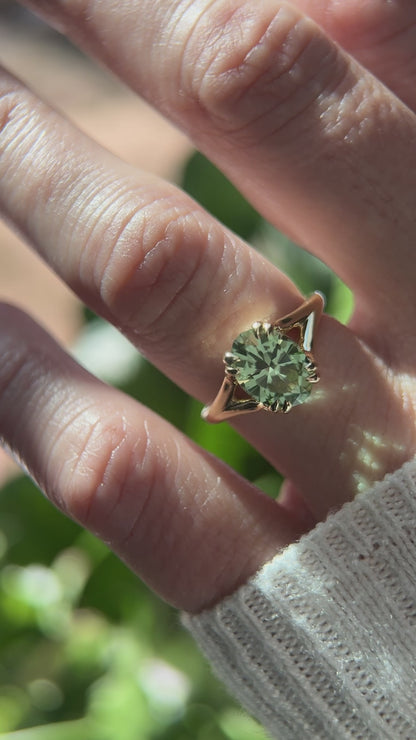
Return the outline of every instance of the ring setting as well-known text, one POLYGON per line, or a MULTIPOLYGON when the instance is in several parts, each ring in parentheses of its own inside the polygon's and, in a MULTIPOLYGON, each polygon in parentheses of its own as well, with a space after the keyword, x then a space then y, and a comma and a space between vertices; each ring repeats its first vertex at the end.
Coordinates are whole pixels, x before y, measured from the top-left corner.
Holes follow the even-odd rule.
POLYGON ((256 321, 251 328, 240 333, 234 341, 230 350, 224 354, 225 374, 222 385, 214 401, 203 409, 202 416, 204 420, 215 423, 239 414, 256 412, 262 410, 277 413, 288 413, 293 407, 301 404, 308 400, 311 392, 312 384, 319 382, 319 375, 312 352, 314 332, 324 307, 324 299, 322 293, 316 292, 294 312, 274 321, 256 321), (298 337, 293 336, 298 329, 298 337))

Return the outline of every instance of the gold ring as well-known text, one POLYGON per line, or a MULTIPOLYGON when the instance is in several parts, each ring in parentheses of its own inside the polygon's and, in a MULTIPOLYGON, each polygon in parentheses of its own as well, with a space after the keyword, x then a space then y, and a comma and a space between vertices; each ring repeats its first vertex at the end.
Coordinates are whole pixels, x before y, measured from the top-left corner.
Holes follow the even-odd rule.
POLYGON ((225 375, 222 385, 214 401, 202 411, 202 418, 209 422, 216 423, 236 415, 263 410, 276 413, 288 413, 293 407, 308 401, 312 385, 319 381, 319 375, 312 352, 313 336, 324 307, 325 300, 322 294, 317 291, 293 312, 273 322, 257 321, 248 330, 244 331, 234 340, 231 350, 224 355, 225 375), (295 330, 299 330, 298 338, 294 339, 295 330))

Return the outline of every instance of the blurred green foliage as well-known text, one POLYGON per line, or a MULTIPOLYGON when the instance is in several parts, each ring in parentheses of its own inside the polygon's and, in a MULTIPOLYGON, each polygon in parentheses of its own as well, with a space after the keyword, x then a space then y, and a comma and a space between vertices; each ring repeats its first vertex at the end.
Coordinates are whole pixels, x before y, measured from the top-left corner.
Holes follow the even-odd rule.
MULTIPOLYGON (((103 544, 63 516, 47 502, 28 478, 22 476, 5 485, 0 495, 0 736, 14 740, 263 740, 266 733, 237 707, 216 680, 183 628, 175 611, 158 600, 103 544)), ((305 294, 319 288, 328 298, 327 310, 345 321, 351 310, 351 296, 343 284, 321 263, 292 244, 287 238, 270 227, 233 187, 202 155, 195 153, 187 163, 183 175, 183 187, 230 228, 248 240, 290 276, 305 294)), ((200 421, 200 406, 143 360, 136 371, 121 382, 120 387, 162 414, 183 431, 272 495, 276 495, 281 477, 227 425, 210 426, 200 421)), ((86 313, 87 320, 100 321, 86 313)))

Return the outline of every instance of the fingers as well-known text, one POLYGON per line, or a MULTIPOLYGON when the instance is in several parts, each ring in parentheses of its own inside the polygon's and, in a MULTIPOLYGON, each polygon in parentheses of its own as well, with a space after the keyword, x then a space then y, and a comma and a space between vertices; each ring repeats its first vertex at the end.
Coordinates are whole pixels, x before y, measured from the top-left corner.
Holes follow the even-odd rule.
POLYGON ((31 472, 36 481, 58 507, 102 538, 143 578, 164 598, 182 608, 197 611, 232 591, 261 565, 276 549, 295 539, 300 531, 296 519, 218 461, 198 449, 165 422, 127 397, 93 378, 62 351, 45 332, 17 309, 0 303, 0 437, 31 472))
POLYGON ((288 280, 233 235, 229 234, 190 199, 173 186, 129 167, 102 149, 41 102, 18 82, 4 72, 0 78, 0 115, 3 122, 0 132, 0 207, 7 217, 30 241, 42 256, 85 302, 122 329, 156 363, 189 391, 201 396, 218 360, 217 338, 220 333, 228 343, 235 336, 236 324, 252 322, 253 304, 258 315, 267 316, 276 311, 286 312, 300 301, 300 295, 288 280), (189 372, 189 367, 197 367, 199 375, 189 372))
POLYGON ((225 1, 199 0, 185 3, 128 1, 114 17, 109 2, 37 2, 32 5, 48 14, 193 136, 198 145, 230 175, 263 214, 324 260, 355 290, 360 312, 360 329, 369 342, 378 332, 391 328, 390 342, 402 345, 399 316, 413 304, 413 281, 406 266, 413 258, 415 234, 414 199, 416 170, 415 119, 412 113, 371 75, 340 50, 321 29, 292 6, 273 0, 261 4, 260 8, 242 0, 225 1), (401 285, 400 293, 394 293, 393 285, 401 285))
POLYGON ((401 2, 384 2, 384 0, 372 0, 364 3, 360 0, 347 0, 341 3, 333 0, 293 0, 295 5, 313 18, 337 41, 368 69, 372 72, 411 108, 416 108, 415 78, 416 74, 416 7, 412 0, 401 2))
MULTIPOLYGON (((213 400, 223 377, 222 355, 229 349, 234 338, 255 320, 276 319, 297 307, 303 301, 291 283, 282 274, 222 227, 174 187, 138 172, 106 153, 4 72, 2 79, 2 120, 0 170, 0 205, 10 219, 37 248, 40 253, 84 301, 120 328, 163 372, 204 402, 213 400)), ((354 496, 361 484, 381 477, 412 454, 414 439, 408 433, 409 419, 401 399, 401 390, 390 388, 375 358, 346 330, 325 316, 320 325, 315 346, 322 381, 312 400, 284 418, 259 414, 247 421, 243 419, 236 425, 301 491, 314 515, 322 519, 329 510, 354 496), (382 446, 370 451, 371 465, 362 465, 359 456, 366 440, 357 437, 357 428, 370 439, 386 439, 382 446), (318 458, 326 459, 326 466, 315 465, 318 458), (334 470, 339 484, 333 489, 334 470)))

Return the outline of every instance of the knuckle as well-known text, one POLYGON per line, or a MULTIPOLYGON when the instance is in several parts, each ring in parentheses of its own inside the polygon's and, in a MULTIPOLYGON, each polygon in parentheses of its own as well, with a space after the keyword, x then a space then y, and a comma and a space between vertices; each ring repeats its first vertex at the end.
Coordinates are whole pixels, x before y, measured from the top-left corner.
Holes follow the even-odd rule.
POLYGON ((66 453, 66 461, 56 478, 54 488, 55 496, 50 496, 65 513, 98 536, 128 560, 130 547, 137 548, 141 542, 145 548, 156 546, 160 539, 164 508, 166 503, 165 494, 167 489, 166 470, 172 463, 163 459, 158 445, 153 440, 152 425, 145 421, 138 424, 135 417, 133 424, 129 414, 111 411, 106 415, 101 411, 91 408, 77 417, 62 437, 66 453), (73 455, 68 454, 68 433, 73 439, 73 455))
MULTIPOLYGON (((62 427, 62 432, 55 440, 51 457, 65 460, 59 470, 53 465, 53 473, 47 476, 47 488, 50 496, 65 513, 98 534, 105 536, 115 521, 117 510, 125 508, 125 513, 128 519, 128 503, 126 497, 129 479, 134 474, 133 451, 137 440, 122 414, 109 409, 107 415, 104 409, 89 405, 75 412, 62 427)), ((135 461, 137 464, 138 454, 136 449, 135 461)))
POLYGON ((248 144, 256 144, 297 121, 307 108, 315 104, 319 106, 323 92, 332 88, 344 73, 346 62, 335 46, 313 22, 286 5, 261 11, 241 2, 225 23, 223 18, 211 19, 212 30, 207 44, 206 34, 198 40, 194 31, 184 57, 184 70, 189 68, 189 54, 198 59, 187 87, 199 109, 225 134, 238 136, 248 144), (203 43, 204 48, 196 48, 203 43))
POLYGON ((155 201, 130 214, 101 264, 98 290, 103 304, 115 323, 122 327, 125 332, 134 334, 155 346, 163 341, 164 353, 168 350, 170 340, 173 347, 178 341, 177 323, 193 322, 211 293, 210 288, 212 284, 210 279, 222 257, 224 246, 224 237, 213 222, 207 221, 200 208, 178 203, 174 197, 155 201))

